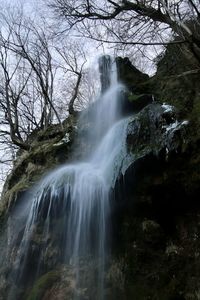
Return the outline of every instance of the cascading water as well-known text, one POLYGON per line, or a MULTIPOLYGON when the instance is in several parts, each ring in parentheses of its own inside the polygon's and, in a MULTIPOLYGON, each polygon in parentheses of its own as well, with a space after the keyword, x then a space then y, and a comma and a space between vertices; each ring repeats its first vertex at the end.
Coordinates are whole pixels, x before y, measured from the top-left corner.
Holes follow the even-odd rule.
MULTIPOLYGON (((82 295, 92 288, 95 292, 95 299, 100 300, 105 299, 104 290, 104 273, 106 262, 109 252, 109 237, 110 225, 109 216, 111 211, 110 204, 110 192, 117 178, 125 152, 125 138, 127 119, 123 119, 120 112, 120 92, 123 87, 117 81, 116 63, 110 62, 110 70, 109 77, 110 85, 105 88, 103 94, 99 99, 93 114, 94 123, 87 136, 87 143, 92 143, 93 147, 87 155, 87 159, 71 164, 60 167, 44 178, 35 191, 27 222, 19 248, 12 279, 16 286, 23 288, 29 285, 37 278, 59 263, 67 265, 72 269, 75 283, 72 299, 87 299, 82 295), (49 254, 52 245, 56 245, 56 261, 49 259, 54 256, 49 254), (41 242, 37 248, 33 242, 39 234, 41 242), (45 259, 50 265, 46 264, 45 259)), ((8 299, 21 299, 12 287, 8 299)))

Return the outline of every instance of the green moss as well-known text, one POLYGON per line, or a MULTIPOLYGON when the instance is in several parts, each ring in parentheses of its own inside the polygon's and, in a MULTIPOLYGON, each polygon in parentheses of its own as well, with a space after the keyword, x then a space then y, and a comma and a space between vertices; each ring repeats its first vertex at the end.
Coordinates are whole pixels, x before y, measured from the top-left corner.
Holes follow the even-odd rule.
POLYGON ((135 284, 128 286, 127 291, 127 295, 128 299, 134 299, 141 300, 148 299, 147 296, 148 298, 147 290, 148 290, 144 285, 140 284, 135 284))
POLYGON ((38 279, 30 292, 28 297, 25 299, 30 300, 41 300, 47 290, 51 288, 53 284, 59 280, 61 275, 59 271, 51 271, 49 272, 38 279))
POLYGON ((134 102, 139 100, 141 97, 145 96, 145 94, 138 94, 140 95, 134 94, 129 94, 128 99, 130 102, 134 102))
POLYGON ((195 131, 193 131, 194 138, 195 136, 200 136, 200 96, 197 95, 196 99, 195 97, 194 100, 193 109, 191 114, 190 117, 191 123, 193 127, 194 129, 195 127, 195 131))
POLYGON ((26 190, 30 187, 30 183, 28 183, 25 179, 20 181, 5 193, 3 198, 1 202, 0 203, 0 220, 3 221, 5 214, 9 208, 12 202, 13 203, 14 203, 18 197, 18 193, 26 190))

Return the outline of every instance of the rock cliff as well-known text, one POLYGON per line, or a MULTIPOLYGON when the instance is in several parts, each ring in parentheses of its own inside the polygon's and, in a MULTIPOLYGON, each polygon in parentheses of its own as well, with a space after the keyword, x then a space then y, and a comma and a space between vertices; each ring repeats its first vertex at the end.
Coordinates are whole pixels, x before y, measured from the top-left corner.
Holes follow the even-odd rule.
MULTIPOLYGON (((112 258, 106 269, 105 279, 106 285, 106 299, 134 300, 198 300, 200 296, 200 204, 199 200, 200 186, 200 137, 198 132, 200 121, 198 106, 200 102, 198 81, 200 77, 198 73, 187 74, 187 70, 180 68, 179 74, 173 73, 167 73, 169 67, 161 68, 162 63, 166 65, 172 52, 168 51, 158 64, 158 72, 152 79, 132 66, 128 59, 117 58, 117 63, 121 81, 127 85, 127 89, 124 93, 123 104, 125 114, 130 115, 127 131, 127 155, 124 159, 121 173, 112 192, 112 203, 113 207, 112 220, 113 229, 112 236, 112 258)), ((71 152, 74 138, 77 134, 78 122, 70 117, 64 124, 62 129, 58 126, 54 126, 43 132, 39 132, 30 138, 31 150, 19 154, 14 167, 6 182, 1 202, 1 218, 3 226, 8 226, 5 221, 9 215, 9 235, 12 239, 11 243, 2 230, 0 244, 2 253, 8 251, 8 260, 6 265, 2 263, 1 273, 0 299, 5 300, 9 289, 9 279, 7 275, 12 265, 18 239, 12 236, 12 227, 19 226, 23 232, 23 225, 21 219, 12 219, 13 213, 18 209, 18 205, 26 196, 26 192, 46 171, 63 162, 71 159, 71 152)), ((33 300, 40 300, 71 299, 73 291, 75 275, 69 266, 59 265, 59 248, 52 243, 46 251, 43 275, 35 281, 34 285, 26 291, 24 299, 33 300)), ((30 268, 37 257, 37 250, 43 244, 39 230, 34 236, 32 243, 33 252, 30 258, 30 268)), ((57 238, 59 231, 59 224, 62 218, 56 218, 53 233, 53 242, 57 238)), ((92 296, 87 294, 87 288, 79 291, 82 299, 94 299, 95 287, 92 296)), ((80 137, 79 146, 84 149, 84 138, 80 137)), ((84 128, 93 124, 81 124, 82 132, 84 137, 84 128)), ((81 270, 89 274, 89 264, 87 270, 81 270)), ((173 69, 180 62, 174 62, 173 69)))

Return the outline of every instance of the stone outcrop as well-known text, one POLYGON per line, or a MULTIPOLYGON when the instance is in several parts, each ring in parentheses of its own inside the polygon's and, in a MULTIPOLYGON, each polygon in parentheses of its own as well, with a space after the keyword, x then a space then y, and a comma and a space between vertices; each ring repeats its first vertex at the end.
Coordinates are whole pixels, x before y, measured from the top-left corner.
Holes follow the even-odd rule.
MULTIPOLYGON (((127 84, 128 89, 124 96, 124 112, 130 115, 127 131, 127 155, 124 160, 121 173, 113 190, 113 200, 112 204, 115 209, 112 214, 113 233, 111 238, 113 246, 111 263, 106 266, 105 284, 106 288, 106 300, 145 300, 198 300, 200 293, 199 279, 200 275, 200 204, 199 200, 200 188, 200 137, 197 133, 199 121, 195 116, 194 107, 185 112, 181 109, 183 96, 180 92, 185 82, 189 81, 189 77, 172 77, 168 80, 175 85, 167 84, 163 86, 165 79, 163 76, 159 86, 158 78, 162 75, 157 74, 154 78, 150 78, 133 67, 128 59, 117 58, 121 81, 127 84), (167 87, 170 91, 163 96, 167 87), (164 99, 168 103, 163 105, 164 99)), ((69 119, 65 124, 64 130, 54 127, 31 138, 32 149, 30 153, 23 152, 17 160, 14 168, 5 185, 2 210, 3 214, 16 202, 20 201, 20 195, 48 169, 70 158, 74 135, 76 135, 76 120, 69 119)), ((27 300, 37 299, 41 300, 71 299, 74 291, 74 271, 67 266, 59 264, 59 248, 53 243, 49 243, 44 258, 44 272, 27 291, 27 300)), ((0 269, 1 279, 0 291, 5 299, 9 283, 6 275, 15 254, 15 245, 19 242, 13 238, 12 254, 4 270, 0 269)), ((37 250, 45 244, 38 230, 31 241, 33 251, 30 257, 30 265, 37 257, 37 250)), ((56 241, 59 236, 59 225, 62 220, 62 212, 55 221, 52 241, 56 241)), ((89 145, 84 145, 84 135, 87 130, 86 118, 81 125, 80 151, 89 145)), ((199 91, 190 82, 187 87, 191 88, 186 96, 194 94, 196 104, 199 91)), ((90 299, 91 295, 87 295, 87 288, 83 286, 78 292, 82 299, 90 299)), ((19 219, 14 221, 10 226, 22 226, 19 219)), ((82 271, 90 276, 89 263, 82 271)), ((95 298, 95 276, 94 279, 94 291, 91 299, 95 298)), ((4 239, 1 240, 0 246, 4 245, 4 239)))
POLYGON ((141 91, 140 86, 142 83, 146 82, 149 78, 149 76, 148 75, 143 73, 140 71, 135 67, 133 65, 130 61, 128 57, 122 58, 117 56, 116 61, 118 72, 118 80, 126 85, 127 88, 132 92, 137 92, 141 91))
POLYGON ((5 217, 7 212, 20 198, 25 191, 34 185, 35 182, 39 180, 46 172, 56 166, 57 166, 71 158, 71 147, 73 143, 74 137, 76 134, 76 119, 70 117, 64 121, 62 128, 58 125, 53 125, 44 130, 38 132, 34 132, 29 138, 29 142, 31 146, 30 151, 19 152, 11 172, 7 178, 5 183, 0 202, 0 219, 5 217))
POLYGON ((200 206, 198 201, 200 189, 200 157, 197 151, 198 143, 194 144, 190 139, 190 133, 192 129, 188 123, 183 120, 176 119, 176 112, 169 107, 156 104, 151 104, 145 108, 129 123, 127 139, 127 143, 130 156, 123 176, 118 182, 116 189, 121 192, 117 193, 115 221, 117 227, 114 247, 116 252, 117 262, 123 275, 125 284, 120 299, 167 299, 197 299, 199 287, 199 271, 200 263, 198 253, 200 245, 198 237, 199 233, 199 218, 200 206))

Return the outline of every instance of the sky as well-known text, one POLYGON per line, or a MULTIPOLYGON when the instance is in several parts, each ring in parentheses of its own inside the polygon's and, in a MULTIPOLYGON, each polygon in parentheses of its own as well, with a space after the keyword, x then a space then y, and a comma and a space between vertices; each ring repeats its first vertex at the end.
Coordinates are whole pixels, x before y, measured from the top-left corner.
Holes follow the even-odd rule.
POLYGON ((33 7, 37 8, 41 6, 42 4, 42 0, 0 0, 0 2, 1 6, 10 5, 14 5, 12 6, 23 4, 28 7, 31 8, 35 8, 33 7))

